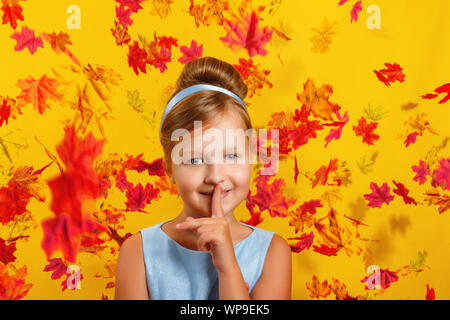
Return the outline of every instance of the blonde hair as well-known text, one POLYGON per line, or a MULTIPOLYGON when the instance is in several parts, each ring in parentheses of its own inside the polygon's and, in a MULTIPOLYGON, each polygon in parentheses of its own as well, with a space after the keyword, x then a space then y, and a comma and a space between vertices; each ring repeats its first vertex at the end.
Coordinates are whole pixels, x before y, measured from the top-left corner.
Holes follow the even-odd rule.
MULTIPOLYGON (((168 112, 161 126, 160 140, 164 153, 164 166, 167 173, 171 175, 171 153, 172 149, 177 142, 171 140, 172 131, 181 128, 192 131, 194 127, 194 120, 201 121, 203 126, 207 126, 208 122, 217 117, 232 111, 236 112, 244 122, 247 130, 252 128, 252 124, 247 110, 236 100, 230 96, 220 92, 207 90, 194 93, 182 100, 168 112)), ((224 61, 211 57, 202 57, 195 60, 188 62, 184 67, 176 83, 176 89, 167 101, 166 105, 178 92, 188 87, 199 84, 208 84, 218 86, 226 89, 232 92, 244 100, 247 95, 248 89, 239 72, 230 64, 224 61)))

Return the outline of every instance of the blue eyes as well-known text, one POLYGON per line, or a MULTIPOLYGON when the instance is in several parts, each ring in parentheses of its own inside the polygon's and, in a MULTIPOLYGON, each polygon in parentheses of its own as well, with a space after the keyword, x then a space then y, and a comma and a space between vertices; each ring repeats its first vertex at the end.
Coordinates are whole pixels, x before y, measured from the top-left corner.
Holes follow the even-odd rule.
MULTIPOLYGON (((228 154, 227 153, 226 157, 228 160, 233 160, 238 158, 240 157, 236 154, 228 154), (229 155, 233 156, 231 157, 227 157, 229 155)), ((190 160, 190 164, 194 165, 201 164, 200 162, 197 162, 202 160, 200 159, 202 158, 193 158, 190 160), (198 161, 196 161, 197 159, 198 161)))

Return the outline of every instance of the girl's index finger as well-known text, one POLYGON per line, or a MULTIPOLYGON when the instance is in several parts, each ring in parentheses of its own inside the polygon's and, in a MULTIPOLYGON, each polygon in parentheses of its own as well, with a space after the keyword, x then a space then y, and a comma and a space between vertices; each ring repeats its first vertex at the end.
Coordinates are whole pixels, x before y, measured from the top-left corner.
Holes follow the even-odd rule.
POLYGON ((218 184, 217 184, 212 195, 212 199, 211 204, 212 213, 211 217, 223 217, 224 215, 222 206, 221 202, 222 194, 222 188, 220 183, 218 184))

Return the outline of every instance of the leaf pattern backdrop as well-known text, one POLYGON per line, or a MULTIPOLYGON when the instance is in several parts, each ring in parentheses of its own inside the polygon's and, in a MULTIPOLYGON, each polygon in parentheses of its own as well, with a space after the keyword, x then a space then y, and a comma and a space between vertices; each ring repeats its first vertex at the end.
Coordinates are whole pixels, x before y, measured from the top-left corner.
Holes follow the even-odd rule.
POLYGON ((444 101, 449 91, 450 49, 447 34, 450 28, 446 14, 450 9, 448 1, 316 1, 178 1, 102 0, 96 1, 2 0, 0 104, 1 108, 0 144, 1 148, 0 299, 112 299, 114 295, 114 270, 120 244, 126 237, 140 229, 174 217, 183 205, 161 171, 158 129, 163 107, 185 62, 200 56, 216 56, 233 64, 245 78, 250 90, 246 102, 255 126, 262 128, 281 128, 279 171, 272 177, 260 177, 256 166, 248 200, 235 210, 238 219, 281 234, 291 244, 293 259, 293 299, 450 299, 449 256, 450 199, 449 102, 444 101), (81 9, 81 29, 67 29, 68 9, 73 3, 81 9), (78 265, 82 280, 80 289, 67 288, 67 266, 78 265), (381 29, 368 29, 366 22, 372 14, 366 11, 371 4, 380 7, 381 29), (382 285, 371 289, 366 286, 370 265, 378 266, 382 285), (269 195, 273 201, 263 201, 269 195))

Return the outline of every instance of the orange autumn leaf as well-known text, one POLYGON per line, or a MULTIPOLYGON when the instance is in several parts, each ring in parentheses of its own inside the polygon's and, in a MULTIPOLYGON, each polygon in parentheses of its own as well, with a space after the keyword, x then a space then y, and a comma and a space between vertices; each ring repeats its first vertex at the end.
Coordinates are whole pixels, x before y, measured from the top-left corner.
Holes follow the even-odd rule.
POLYGON ((314 299, 325 298, 331 293, 328 283, 325 279, 325 281, 321 283, 316 275, 313 275, 311 283, 307 282, 306 283, 306 289, 310 292, 309 296, 314 299))
POLYGON ((21 92, 17 98, 18 105, 23 106, 29 103, 32 103, 34 108, 39 111, 40 114, 43 114, 47 106, 46 100, 49 98, 58 102, 61 98, 57 92, 57 87, 59 84, 57 80, 48 77, 44 74, 40 79, 36 80, 33 76, 29 76, 26 80, 18 80, 17 85, 21 90, 21 92))
POLYGON ((359 298, 357 297, 353 297, 348 294, 348 290, 346 285, 338 280, 334 278, 332 278, 332 282, 329 286, 331 290, 335 295, 337 300, 356 300, 359 298))
POLYGON ((25 284, 25 278, 27 274, 27 270, 26 265, 19 269, 14 268, 15 270, 15 274, 9 274, 7 267, 0 261, 0 300, 19 300, 25 297, 25 296, 34 284, 25 284))
POLYGON ((320 27, 312 29, 313 35, 310 40, 314 46, 310 49, 314 52, 318 52, 323 54, 327 52, 332 41, 332 35, 336 34, 335 29, 336 22, 330 23, 328 21, 325 17, 320 26, 320 27))
POLYGON ((347 256, 354 251, 349 247, 352 242, 352 235, 350 231, 346 225, 342 227, 338 224, 336 212, 334 209, 330 209, 328 216, 321 219, 314 223, 316 229, 321 238, 317 243, 322 244, 330 248, 334 248, 338 251, 343 248, 345 248, 347 256), (324 219, 327 217, 329 222, 328 226, 319 221, 324 219))
POLYGON ((44 33, 43 32, 42 36, 46 41, 50 43, 52 48, 55 52, 59 54, 66 51, 67 50, 66 45, 68 45, 72 44, 70 40, 70 36, 66 33, 64 32, 60 32, 57 34, 54 32, 50 34, 44 33))
POLYGON ((291 219, 289 222, 289 226, 294 226, 295 230, 295 233, 298 233, 299 229, 302 233, 304 229, 306 227, 311 227, 314 223, 316 219, 314 215, 313 214, 308 212, 304 212, 301 208, 301 206, 300 206, 294 211, 289 211, 289 217, 290 215, 291 219))
POLYGON ((115 22, 115 27, 110 29, 113 35, 116 40, 116 44, 119 46, 121 46, 130 42, 131 38, 129 34, 126 25, 125 27, 120 24, 116 19, 115 22))
POLYGON ((10 184, 15 184, 18 188, 23 189, 28 193, 39 201, 44 202, 46 198, 44 192, 45 187, 45 183, 41 179, 39 175, 33 173, 33 166, 25 166, 23 167, 18 167, 14 173, 13 177, 9 181, 10 184))
POLYGON ((308 78, 303 86, 304 90, 301 94, 297 93, 297 98, 301 103, 305 104, 308 109, 312 112, 315 117, 318 117, 324 120, 332 120, 333 110, 334 104, 329 101, 329 98, 333 92, 332 87, 327 84, 322 85, 321 87, 317 88, 316 87, 313 80, 308 78))
POLYGON ((163 175, 165 176, 160 176, 159 175, 158 180, 155 181, 155 186, 161 190, 162 191, 169 191, 171 195, 172 194, 177 194, 178 190, 176 186, 176 184, 171 183, 171 182, 167 175, 163 175))

